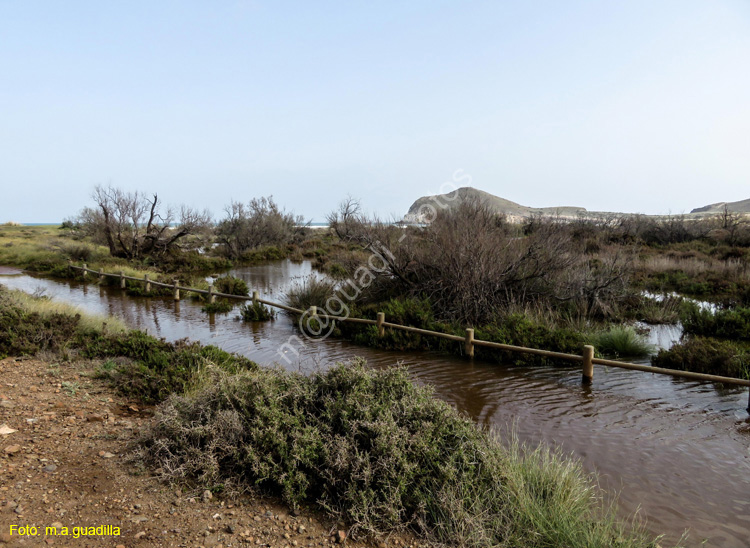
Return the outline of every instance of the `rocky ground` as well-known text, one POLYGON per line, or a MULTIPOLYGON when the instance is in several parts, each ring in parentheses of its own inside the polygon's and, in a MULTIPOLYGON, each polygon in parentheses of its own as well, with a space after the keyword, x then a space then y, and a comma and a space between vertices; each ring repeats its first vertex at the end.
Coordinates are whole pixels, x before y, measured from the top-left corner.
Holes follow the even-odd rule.
POLYGON ((382 539, 355 540, 348 537, 346 526, 309 509, 294 515, 277 500, 253 496, 230 499, 214 496, 209 491, 187 492, 160 483, 128 459, 129 446, 151 417, 153 409, 143 408, 116 395, 103 383, 91 377, 92 365, 85 362, 58 362, 52 355, 41 359, 9 358, 0 361, 0 546, 27 547, 47 546, 84 547, 204 547, 225 548, 239 546, 284 547, 316 547, 343 544, 355 547, 414 548, 419 543, 411 536, 397 535, 382 539), (47 527, 56 527, 57 535, 48 534, 47 527), (31 528, 20 531, 12 526, 31 528))

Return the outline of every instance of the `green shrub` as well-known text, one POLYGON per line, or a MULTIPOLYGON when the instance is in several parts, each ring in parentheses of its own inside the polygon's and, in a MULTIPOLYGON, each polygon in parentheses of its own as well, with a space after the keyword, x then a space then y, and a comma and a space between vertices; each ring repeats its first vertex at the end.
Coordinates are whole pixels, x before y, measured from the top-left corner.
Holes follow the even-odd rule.
POLYGON ((230 312, 233 308, 233 304, 227 300, 221 299, 211 303, 207 303, 200 309, 207 313, 225 313, 230 312))
POLYGON ((750 347, 734 342, 698 336, 694 336, 674 345, 668 350, 660 350, 658 354, 652 357, 652 365, 659 367, 698 372, 739 378, 750 379, 750 347))
POLYGON ((230 275, 226 275, 215 280, 214 287, 216 292, 233 295, 244 296, 249 296, 249 289, 246 282, 239 278, 230 275))
POLYGON ((644 357, 648 356, 654 353, 655 349, 653 345, 649 344, 632 326, 612 326, 608 329, 595 334, 589 339, 589 343, 593 345, 597 351, 604 355, 627 358, 644 357))
POLYGON ((203 367, 210 365, 233 372, 245 369, 258 367, 255 363, 243 357, 234 355, 212 346, 204 346, 184 340, 173 343, 158 339, 139 331, 132 331, 121 335, 107 336, 96 334, 80 338, 77 345, 85 357, 96 358, 124 357, 132 360, 121 365, 114 371, 105 375, 122 394, 137 398, 146 403, 155 403, 163 400, 171 394, 183 392, 193 381, 194 375, 203 367))
POLYGON ((254 304, 246 304, 240 307, 240 315, 242 320, 247 322, 262 321, 266 321, 274 319, 276 315, 276 312, 260 303, 254 304))
POLYGON ((702 308, 695 304, 686 307, 682 317, 684 332, 688 334, 737 340, 750 341, 750 307, 739 307, 713 311, 702 308))
POLYGON ((579 547, 650 546, 643 536, 621 524, 601 508, 594 486, 577 464, 545 449, 525 450, 512 443, 506 446, 433 396, 429 389, 412 384, 404 368, 373 372, 357 362, 308 377, 280 370, 258 370, 231 376, 216 374, 190 395, 172 397, 158 411, 154 422, 141 441, 145 460, 169 479, 187 480, 207 487, 244 488, 251 485, 279 495, 293 507, 311 501, 353 526, 353 532, 387 532, 409 526, 438 543, 475 547, 579 547))

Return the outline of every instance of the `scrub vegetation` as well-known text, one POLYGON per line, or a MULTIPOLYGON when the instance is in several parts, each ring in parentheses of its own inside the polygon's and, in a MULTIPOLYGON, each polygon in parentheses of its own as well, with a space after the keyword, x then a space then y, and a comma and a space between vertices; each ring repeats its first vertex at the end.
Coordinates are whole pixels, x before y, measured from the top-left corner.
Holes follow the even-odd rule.
MULTIPOLYGON (((231 265, 286 257, 311 259, 328 278, 312 278, 288 293, 287 304, 300 309, 317 306, 321 312, 339 314, 343 308, 326 306, 333 295, 349 309, 349 315, 375 319, 377 312, 385 312, 387 320, 422 328, 463 335, 466 327, 474 327, 476 337, 503 343, 577 353, 583 344, 594 343, 599 355, 641 359, 654 352, 633 327, 634 322, 685 324, 685 343, 698 336, 743 347, 744 312, 750 305, 750 224, 745 216, 730 212, 706 217, 615 215, 576 218, 530 217, 518 223, 493 212, 484 202, 469 201, 437 213, 428 225, 404 227, 365 217, 357 200, 347 199, 329 217, 330 231, 312 231, 299 217, 282 209, 270 197, 231 203, 215 226, 204 223, 205 215, 165 205, 157 198, 97 187, 93 205, 59 227, 0 226, 0 262, 61 277, 81 277, 67 268, 68 260, 142 279, 145 274, 155 281, 207 289, 206 275, 223 272, 231 265), (681 296, 692 296, 717 304, 716 318, 691 310, 681 296), (130 221, 111 224, 130 209, 137 213, 130 221)), ((360 343, 390 348, 435 348, 461 353, 461 347, 414 334, 387 331, 384 338, 377 337, 376 329, 340 323, 333 333, 360 343)), ((538 363, 546 360, 477 348, 477 356, 499 361, 538 363)), ((216 292, 247 295, 250 290, 241 280, 223 276, 215 281, 216 292)), ((126 281, 127 292, 133 296, 168 297, 172 289, 153 286, 147 295, 142 281, 126 281)), ((251 322, 269 318, 266 310, 244 307, 240 315, 251 322)), ((684 368, 713 369, 715 362, 700 364, 698 357, 680 360, 684 368)), ((204 304, 209 312, 227 309, 229 303, 204 304)), ((117 278, 105 278, 100 283, 117 286, 117 278)), ((734 367, 719 367, 713 372, 730 371, 734 367)), ((202 301, 206 297, 186 294, 202 301)))
POLYGON ((636 526, 617 519, 592 478, 583 473, 579 463, 544 447, 522 448, 514 439, 502 440, 479 428, 448 405, 436 399, 429 389, 416 386, 401 367, 380 372, 368 370, 363 362, 344 364, 311 376, 259 367, 248 360, 212 347, 185 342, 167 343, 137 331, 127 331, 110 319, 85 318, 74 311, 47 307, 48 301, 0 288, 0 355, 28 355, 43 351, 58 353, 60 360, 83 359, 99 364, 96 374, 111 381, 114 388, 145 403, 160 403, 154 421, 142 432, 136 457, 159 472, 165 480, 225 492, 253 489, 280 497, 292 508, 311 503, 346 522, 353 534, 376 534, 408 529, 433 542, 475 547, 505 546, 636 547, 657 546, 636 526))

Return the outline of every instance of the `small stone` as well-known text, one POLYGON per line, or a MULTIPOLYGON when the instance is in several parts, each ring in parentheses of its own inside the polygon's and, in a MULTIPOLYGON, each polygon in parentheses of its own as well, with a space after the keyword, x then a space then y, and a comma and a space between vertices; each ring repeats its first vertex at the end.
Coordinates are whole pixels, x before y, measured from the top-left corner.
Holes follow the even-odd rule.
POLYGON ((300 534, 304 534, 306 531, 306 529, 304 525, 299 525, 298 529, 297 527, 297 532, 300 534))
POLYGON ((21 446, 19 445, 12 445, 5 447, 4 452, 9 455, 17 453, 21 451, 21 446))
POLYGON ((335 541, 340 544, 344 543, 347 537, 346 532, 342 530, 338 530, 335 536, 335 541))
POLYGON ((230 534, 231 535, 235 534, 235 528, 231 524, 227 524, 225 528, 226 533, 230 534))
POLYGON ((86 417, 86 420, 90 422, 102 422, 104 421, 106 417, 100 414, 91 414, 86 417))
POLYGON ((51 526, 57 529, 61 529, 63 526, 64 525, 60 522, 58 521, 51 523, 51 526))
POLYGON ((46 472, 49 473, 55 472, 57 468, 57 465, 53 464, 51 464, 46 466, 42 469, 46 472))
POLYGON ((203 502, 206 502, 212 499, 214 497, 213 496, 210 490, 205 490, 202 495, 202 498, 203 502))
POLYGON ((134 537, 135 539, 139 539, 144 537, 146 536, 146 532, 145 531, 141 531, 137 533, 136 533, 134 537))
POLYGON ((109 452, 101 451, 99 454, 99 456, 106 459, 113 458, 116 456, 113 453, 109 452))
POLYGON ((222 516, 218 513, 217 513, 212 516, 212 519, 217 520, 223 519, 222 518, 222 516))

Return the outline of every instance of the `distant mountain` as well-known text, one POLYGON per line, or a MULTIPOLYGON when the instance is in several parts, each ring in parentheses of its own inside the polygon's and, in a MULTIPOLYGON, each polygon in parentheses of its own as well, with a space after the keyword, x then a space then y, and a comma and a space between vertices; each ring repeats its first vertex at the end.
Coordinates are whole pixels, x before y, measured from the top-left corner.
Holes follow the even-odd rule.
POLYGON ((723 213, 725 206, 729 212, 740 213, 750 213, 750 199, 733 202, 721 202, 704 206, 699 208, 693 209, 690 213, 723 213))
POLYGON ((511 217, 527 217, 538 214, 551 216, 574 217, 587 212, 586 208, 570 206, 535 208, 524 206, 471 187, 463 187, 446 194, 422 197, 416 200, 409 209, 403 220, 408 223, 422 223, 430 220, 436 211, 452 210, 465 201, 478 200, 487 204, 498 213, 511 217))

